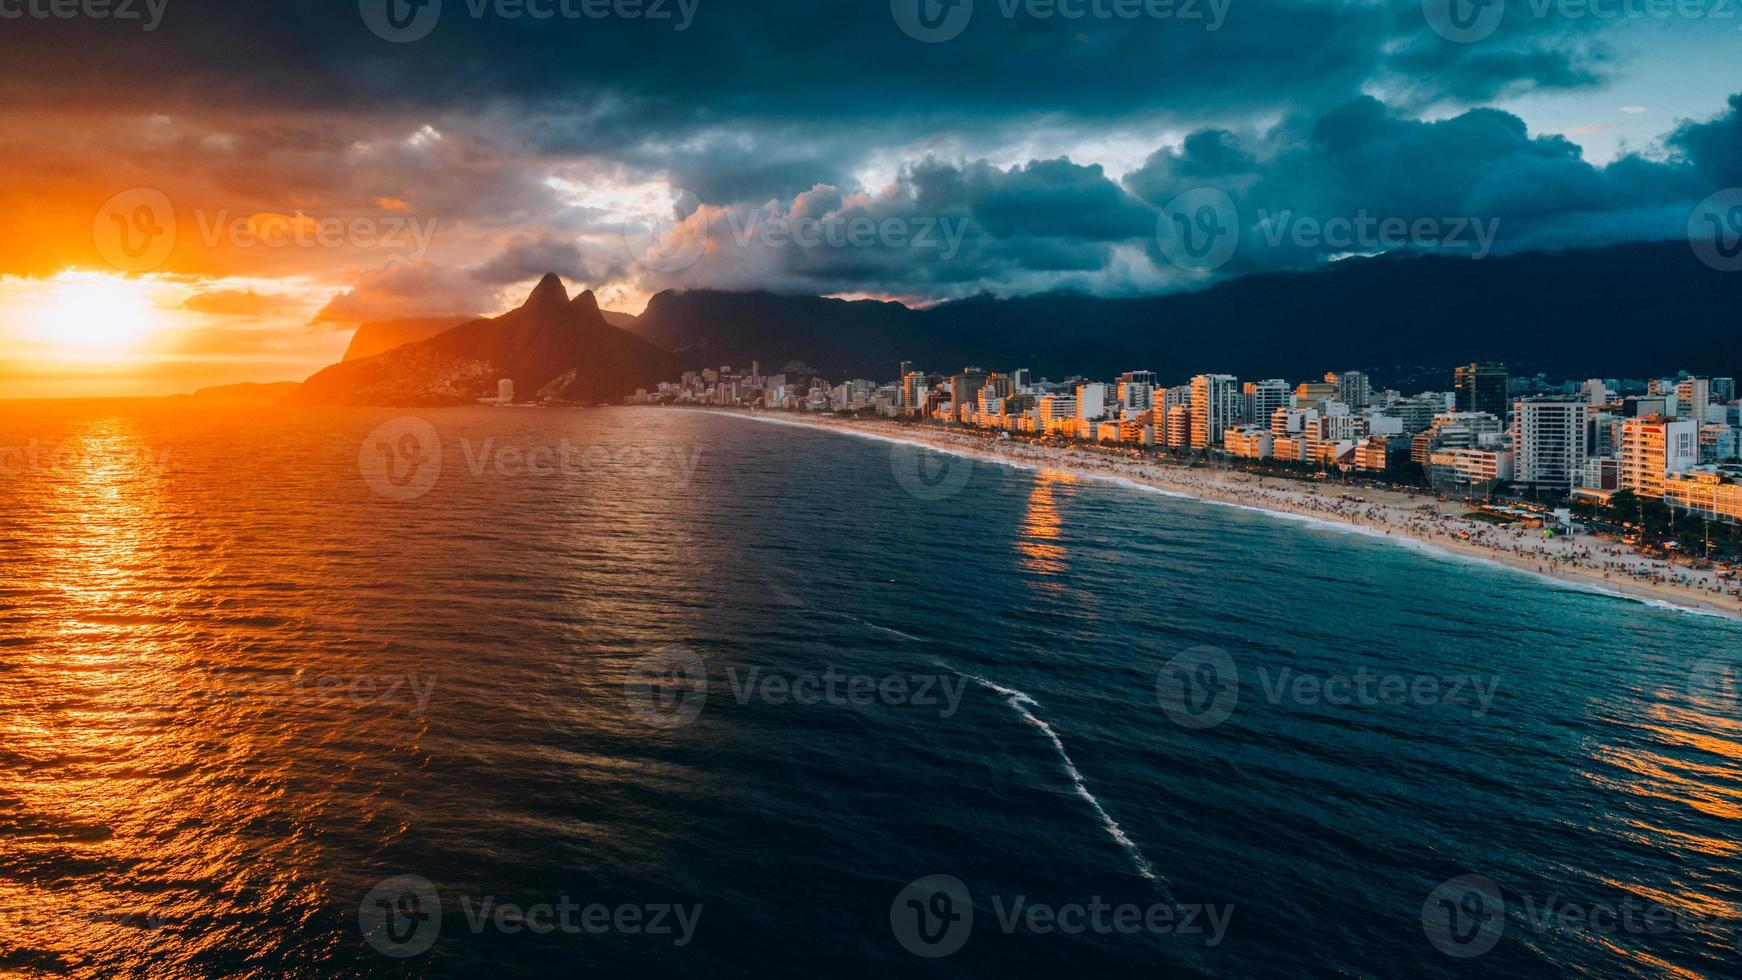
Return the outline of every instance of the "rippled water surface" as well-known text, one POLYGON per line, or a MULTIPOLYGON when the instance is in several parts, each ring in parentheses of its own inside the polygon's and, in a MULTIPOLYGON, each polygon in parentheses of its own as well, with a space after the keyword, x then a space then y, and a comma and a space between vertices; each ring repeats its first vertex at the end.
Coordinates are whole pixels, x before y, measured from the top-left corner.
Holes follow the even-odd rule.
POLYGON ((608 976, 927 975, 1449 976, 1457 973, 1735 976, 1742 956, 1742 720, 1734 690, 1742 629, 1735 623, 1547 585, 1528 577, 1263 515, 740 418, 640 409, 291 413, 139 403, 0 403, 0 970, 76 975, 535 975, 589 968, 608 976), (1077 933, 1000 921, 1016 897, 1032 905, 1231 910, 1224 933, 1077 933), (958 879, 971 899, 971 932, 953 956, 915 957, 903 887, 936 874, 958 879), (1436 885, 1471 874, 1496 885, 1484 936, 1435 934, 1436 885), (480 909, 564 902, 640 914, 594 931, 534 931, 480 909), (1544 912, 1649 908, 1668 929, 1602 929, 1544 912), (1231 707, 1178 665, 1223 655, 1239 680, 1231 707), (1345 697, 1362 678, 1437 686, 1390 699, 1345 697), (700 906, 687 934, 646 928, 659 908, 700 906), (796 700, 791 692, 831 677, 862 696, 796 700), (439 906, 395 904, 422 878, 439 906))

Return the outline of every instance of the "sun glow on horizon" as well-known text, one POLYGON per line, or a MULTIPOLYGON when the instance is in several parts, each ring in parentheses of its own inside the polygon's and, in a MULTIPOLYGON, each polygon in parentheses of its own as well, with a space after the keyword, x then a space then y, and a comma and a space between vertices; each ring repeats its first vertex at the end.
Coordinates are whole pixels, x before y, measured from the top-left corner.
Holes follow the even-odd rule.
POLYGON ((167 322, 163 312, 152 301, 150 283, 117 275, 69 270, 42 282, 42 287, 23 299, 15 313, 26 337, 57 349, 66 356, 79 360, 101 359, 130 354, 167 322))

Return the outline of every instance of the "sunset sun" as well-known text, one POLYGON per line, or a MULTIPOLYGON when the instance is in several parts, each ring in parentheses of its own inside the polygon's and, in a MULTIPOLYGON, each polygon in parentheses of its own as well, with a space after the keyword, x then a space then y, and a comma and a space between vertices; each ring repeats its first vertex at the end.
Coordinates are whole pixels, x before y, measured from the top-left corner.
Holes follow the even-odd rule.
POLYGON ((84 273, 67 273, 50 281, 24 312, 24 320, 31 334, 39 340, 75 351, 92 352, 120 352, 134 347, 158 326, 159 316, 141 283, 116 276, 84 273))

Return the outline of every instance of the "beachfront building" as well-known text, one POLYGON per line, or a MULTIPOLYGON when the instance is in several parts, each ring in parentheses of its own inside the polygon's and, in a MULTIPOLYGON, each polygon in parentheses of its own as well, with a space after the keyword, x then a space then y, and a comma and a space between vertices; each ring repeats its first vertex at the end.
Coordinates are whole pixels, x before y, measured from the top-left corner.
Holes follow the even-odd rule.
POLYGON ((1735 522, 1742 521, 1742 486, 1733 481, 1732 475, 1716 467, 1703 467, 1685 472, 1670 473, 1665 477, 1663 498, 1664 502, 1690 511, 1703 516, 1735 522))
POLYGON ((1670 420, 1658 415, 1627 419, 1623 427, 1621 457, 1621 486, 1642 496, 1663 497, 1666 476, 1671 473, 1685 472, 1698 464, 1698 424, 1690 420, 1670 420))
POLYGON ((1374 435, 1360 441, 1356 444, 1354 465, 1361 470, 1377 472, 1385 472, 1407 459, 1410 446, 1410 440, 1397 436, 1374 435))
POLYGON ((1192 416, 1191 446, 1200 450, 1220 446, 1226 429, 1237 423, 1244 404, 1237 377, 1223 374, 1208 374, 1195 377, 1192 382, 1192 416))
POLYGON ((1489 495, 1501 483, 1510 481, 1514 475, 1514 457, 1512 451, 1474 448, 1457 448, 1434 451, 1430 457, 1428 476, 1435 486, 1445 491, 1476 495, 1489 495))
POLYGON ((1165 432, 1165 446, 1175 449, 1186 449, 1191 447, 1192 414, 1191 406, 1187 405, 1176 405, 1167 410, 1164 428, 1165 432))
POLYGON ((1073 424, 1077 414, 1076 397, 1067 395, 1051 394, 1040 397, 1036 409, 1036 417, 1042 431, 1049 433, 1063 431, 1068 427, 1075 429, 1073 424))
POLYGON ((1317 408, 1301 408, 1283 407, 1274 411, 1269 419, 1271 430, 1276 436, 1298 435, 1305 431, 1308 424, 1320 416, 1317 408))
POLYGON ((1578 483, 1587 457, 1587 419, 1589 406, 1582 401, 1553 398, 1528 398, 1517 401, 1513 430, 1516 461, 1515 483, 1523 487, 1567 493, 1578 483))
POLYGON ((1237 458, 1258 459, 1271 458, 1275 438, 1269 429, 1255 425, 1238 425, 1224 431, 1224 447, 1228 454, 1237 458))

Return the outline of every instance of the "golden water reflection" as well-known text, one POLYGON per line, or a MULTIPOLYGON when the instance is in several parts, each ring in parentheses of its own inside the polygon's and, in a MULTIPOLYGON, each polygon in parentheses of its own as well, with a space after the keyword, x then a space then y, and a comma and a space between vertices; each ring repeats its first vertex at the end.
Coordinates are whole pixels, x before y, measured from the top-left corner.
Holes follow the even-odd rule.
MULTIPOLYGON (((1065 571, 1067 551, 1059 542, 1062 534, 1063 523, 1059 512, 1056 487, 1078 483, 1077 478, 1068 473, 1055 470, 1042 470, 1037 475, 1035 483, 1029 494, 1017 544, 1017 551, 1022 557, 1020 564, 1023 569, 1044 579, 1057 577, 1065 571)), ((1041 583, 1044 588, 1062 591, 1063 583, 1053 581, 1041 583)))

